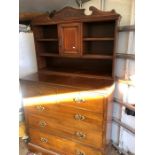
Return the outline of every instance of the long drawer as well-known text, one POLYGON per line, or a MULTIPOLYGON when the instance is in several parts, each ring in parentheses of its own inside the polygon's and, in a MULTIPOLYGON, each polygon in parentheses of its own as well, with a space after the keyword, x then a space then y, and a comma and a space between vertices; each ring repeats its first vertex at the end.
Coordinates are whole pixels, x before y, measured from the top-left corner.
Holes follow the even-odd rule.
POLYGON ((105 103, 105 99, 104 96, 96 93, 94 93, 87 91, 72 92, 71 93, 69 89, 65 88, 63 89, 58 89, 58 104, 62 104, 62 105, 75 107, 90 111, 99 113, 103 113, 103 111, 104 111, 106 107, 105 103))
POLYGON ((94 125, 98 127, 99 126, 102 124, 102 121, 105 113, 101 114, 102 113, 96 113, 81 109, 75 107, 60 105, 62 104, 51 104, 53 103, 48 104, 44 104, 40 103, 41 104, 35 104, 37 105, 32 104, 32 105, 25 106, 25 110, 28 114, 34 114, 36 115, 48 117, 58 119, 56 120, 64 121, 64 119, 69 119, 73 121, 73 124, 78 123, 79 126, 82 123, 80 122, 91 123, 92 127, 94 125))
POLYGON ((77 142, 78 141, 82 143, 90 145, 94 147, 100 148, 103 144, 102 139, 103 130, 102 132, 102 123, 99 125, 94 124, 80 121, 72 118, 59 118, 57 119, 53 118, 49 118, 41 116, 33 115, 29 115, 28 117, 29 127, 32 128, 30 127, 34 128, 39 129, 45 132, 49 132, 52 134, 59 135, 57 136, 67 137, 77 142))
POLYGON ((38 131, 39 130, 30 129, 29 132, 31 139, 31 143, 35 144, 41 147, 45 148, 49 150, 58 150, 60 152, 64 153, 66 155, 104 155, 102 152, 96 149, 90 148, 92 147, 87 147, 78 143, 76 143, 72 141, 67 140, 63 138, 58 137, 53 135, 50 135, 46 133, 38 131))
POLYGON ((55 105, 60 105, 72 107, 85 110, 92 112, 98 113, 102 113, 105 111, 106 107, 105 100, 103 97, 103 96, 91 93, 84 94, 82 93, 74 93, 69 95, 65 94, 59 94, 42 96, 27 98, 24 99, 24 104, 25 108, 35 108, 33 107, 37 108, 32 111, 38 110, 39 111, 43 111, 47 113, 47 115, 51 115, 50 114, 55 105))
POLYGON ((24 99, 24 104, 26 107, 36 105, 39 111, 45 108, 40 107, 40 104, 46 106, 47 110, 49 109, 51 105, 53 106, 58 104, 61 105, 69 106, 90 111, 99 113, 103 113, 104 110, 106 105, 105 104, 105 100, 103 96, 96 93, 83 92, 73 88, 63 87, 57 87, 49 86, 48 84, 31 82, 23 82, 21 86, 24 99))

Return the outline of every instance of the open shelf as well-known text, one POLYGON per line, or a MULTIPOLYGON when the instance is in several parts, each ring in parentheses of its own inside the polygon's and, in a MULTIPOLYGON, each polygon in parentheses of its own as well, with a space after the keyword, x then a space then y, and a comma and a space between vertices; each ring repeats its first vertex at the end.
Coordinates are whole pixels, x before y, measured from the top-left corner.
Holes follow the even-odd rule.
POLYGON ((91 54, 104 56, 105 55, 111 56, 113 55, 114 45, 114 41, 109 40, 107 41, 84 41, 83 44, 83 48, 84 54, 86 54, 91 55, 91 54))
POLYGON ((58 38, 58 34, 57 25, 41 25, 37 26, 34 26, 33 30, 36 35, 35 36, 36 39, 49 39, 53 38, 57 39, 58 38))
POLYGON ((52 52, 54 53, 50 52, 52 53, 40 53, 39 56, 48 57, 62 57, 66 58, 64 57, 70 58, 74 58, 89 59, 111 59, 114 57, 107 55, 98 55, 92 54, 94 55, 88 54, 86 54, 82 56, 75 56, 61 55, 57 54, 57 52, 52 52))
POLYGON ((39 71, 40 73, 49 74, 61 75, 73 77, 84 77, 88 78, 103 79, 112 79, 111 75, 107 74, 100 74, 96 72, 90 72, 78 71, 80 72, 73 70, 75 69, 65 69, 61 68, 53 69, 49 68, 46 68, 42 69, 39 71))
POLYGON ((91 37, 96 38, 110 37, 114 37, 115 30, 114 26, 115 28, 115 21, 99 21, 94 22, 87 22, 83 23, 83 33, 84 31, 83 36, 85 38, 93 38, 91 37))
POLYGON ((114 38, 112 37, 104 37, 100 38, 102 37, 98 38, 93 37, 91 38, 83 38, 84 41, 105 41, 114 40, 114 38))
POLYGON ((109 55, 104 55, 90 54, 86 54, 82 56, 84 57, 82 58, 93 59, 112 59, 113 57, 109 55))
POLYGON ((56 38, 50 38, 46 39, 42 38, 44 39, 36 39, 37 41, 41 42, 45 42, 48 41, 46 42, 50 41, 48 42, 53 41, 58 41, 58 39, 56 38))
POLYGON ((54 53, 51 52, 49 53, 40 53, 39 56, 50 57, 59 57, 59 54, 56 52, 52 52, 54 53))
POLYGON ((46 55, 44 58, 46 63, 44 67, 40 68, 42 70, 43 68, 43 71, 48 71, 55 72, 59 74, 60 73, 76 75, 76 77, 79 73, 79 76, 86 76, 100 77, 105 77, 112 78, 112 65, 113 61, 111 59, 107 59, 103 60, 99 58, 93 59, 92 59, 90 55, 90 59, 85 57, 89 57, 89 55, 83 56, 83 59, 80 58, 82 57, 72 59, 69 57, 62 57, 55 54, 47 54, 47 58, 46 55), (70 67, 71 66, 73 67, 70 67))
POLYGON ((37 42, 37 47, 40 55, 41 54, 47 53, 52 54, 59 54, 59 50, 58 41, 51 42, 47 41, 48 42, 44 41, 46 42, 37 42))

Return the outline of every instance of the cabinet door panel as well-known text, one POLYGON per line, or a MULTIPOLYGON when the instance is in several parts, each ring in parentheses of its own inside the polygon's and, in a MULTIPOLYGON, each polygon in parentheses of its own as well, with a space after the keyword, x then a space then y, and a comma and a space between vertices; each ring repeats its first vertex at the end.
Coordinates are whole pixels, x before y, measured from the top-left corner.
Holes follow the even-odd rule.
POLYGON ((60 52, 62 55, 66 54, 70 55, 68 54, 80 55, 81 53, 81 24, 79 23, 74 23, 72 24, 60 24, 59 27, 59 46, 60 52))

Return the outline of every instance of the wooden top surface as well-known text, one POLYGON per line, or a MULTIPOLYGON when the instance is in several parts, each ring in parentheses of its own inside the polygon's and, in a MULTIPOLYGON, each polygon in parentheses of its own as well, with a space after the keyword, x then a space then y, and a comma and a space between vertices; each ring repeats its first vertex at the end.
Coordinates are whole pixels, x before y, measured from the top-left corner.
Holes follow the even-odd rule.
POLYGON ((38 16, 32 20, 32 25, 43 25, 58 24, 58 23, 75 21, 80 22, 92 21, 93 19, 94 21, 101 20, 118 20, 120 17, 121 16, 114 11, 116 10, 106 11, 102 11, 92 6, 88 8, 91 12, 90 16, 85 14, 85 9, 80 9, 69 7, 65 7, 57 12, 53 11, 50 13, 43 14, 39 16, 38 16))
POLYGON ((114 86, 114 82, 113 80, 101 79, 89 78, 83 77, 79 77, 66 75, 48 74, 38 73, 34 73, 19 80, 24 81, 22 80, 26 81, 41 82, 43 82, 58 86, 64 86, 76 88, 80 90, 100 90, 102 89, 106 90, 114 86))

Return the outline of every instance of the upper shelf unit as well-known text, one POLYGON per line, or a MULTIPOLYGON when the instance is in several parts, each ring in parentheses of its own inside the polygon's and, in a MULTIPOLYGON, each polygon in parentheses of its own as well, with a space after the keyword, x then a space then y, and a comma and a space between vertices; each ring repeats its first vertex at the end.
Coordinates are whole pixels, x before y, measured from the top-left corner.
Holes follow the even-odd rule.
POLYGON ((93 14, 88 16, 84 14, 84 9, 76 9, 69 7, 67 7, 57 12, 52 16, 47 14, 37 17, 32 20, 32 27, 34 34, 36 50, 37 59, 38 67, 39 71, 46 70, 53 72, 53 71, 60 72, 63 70, 63 73, 67 73, 72 72, 81 75, 86 74, 95 76, 95 74, 101 77, 108 76, 109 78, 113 78, 114 72, 115 47, 116 41, 117 24, 120 16, 114 10, 105 12, 99 10, 94 7, 89 7, 93 14))

